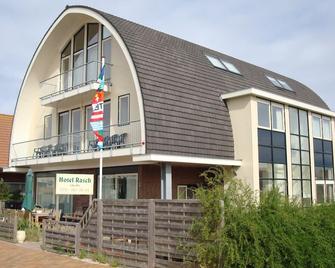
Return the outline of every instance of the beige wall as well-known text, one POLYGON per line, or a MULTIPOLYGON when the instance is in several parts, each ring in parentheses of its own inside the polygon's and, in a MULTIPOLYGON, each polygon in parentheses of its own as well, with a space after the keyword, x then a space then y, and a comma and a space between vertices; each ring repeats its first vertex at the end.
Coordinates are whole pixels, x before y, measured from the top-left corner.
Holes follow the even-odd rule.
MULTIPOLYGON (((58 113, 62 111, 74 109, 78 107, 82 109, 82 129, 84 129, 84 120, 85 106, 90 104, 94 92, 92 91, 61 102, 55 107, 50 107, 42 106, 40 102, 40 97, 47 94, 41 90, 40 81, 44 80, 60 73, 60 53, 72 36, 86 23, 98 21, 89 15, 75 13, 73 14, 66 14, 52 30, 48 33, 44 42, 42 42, 33 61, 28 70, 19 96, 14 119, 11 143, 14 144, 18 142, 33 140, 43 138, 44 126, 44 116, 51 114, 53 115, 52 129, 53 135, 57 135, 58 129, 58 113)), ((116 124, 118 119, 118 96, 126 94, 130 94, 130 121, 140 120, 140 110, 138 98, 139 95, 135 88, 136 81, 128 63, 130 61, 126 57, 117 39, 113 35, 112 42, 112 81, 111 93, 107 93, 105 99, 111 99, 111 124, 116 124)), ((35 148, 42 145, 35 142, 31 142, 24 145, 11 146, 11 158, 15 158, 21 156, 25 156, 35 148)), ((144 131, 142 126, 138 134, 143 136, 144 131)))
POLYGON ((245 181, 251 186, 253 190, 257 191, 259 190, 258 165, 258 153, 257 126, 257 104, 256 99, 251 96, 246 96, 244 97, 227 100, 228 107, 232 125, 234 141, 235 159, 238 160, 242 160, 242 165, 237 171, 237 177, 245 181))

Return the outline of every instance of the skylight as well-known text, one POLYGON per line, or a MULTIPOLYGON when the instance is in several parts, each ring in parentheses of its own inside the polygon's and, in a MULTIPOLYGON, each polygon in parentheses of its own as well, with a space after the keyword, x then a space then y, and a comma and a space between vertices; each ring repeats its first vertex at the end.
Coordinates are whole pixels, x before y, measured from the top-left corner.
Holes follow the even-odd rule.
POLYGON ((288 90, 293 91, 293 89, 284 81, 277 79, 274 78, 269 76, 266 76, 271 82, 274 86, 288 90))
POLYGON ((221 69, 226 69, 225 67, 220 60, 214 57, 206 55, 206 56, 212 64, 214 66, 221 69))
POLYGON ((211 62, 213 66, 222 69, 227 70, 234 73, 240 74, 240 71, 232 64, 228 62, 218 58, 211 56, 206 55, 206 56, 210 62, 211 62))

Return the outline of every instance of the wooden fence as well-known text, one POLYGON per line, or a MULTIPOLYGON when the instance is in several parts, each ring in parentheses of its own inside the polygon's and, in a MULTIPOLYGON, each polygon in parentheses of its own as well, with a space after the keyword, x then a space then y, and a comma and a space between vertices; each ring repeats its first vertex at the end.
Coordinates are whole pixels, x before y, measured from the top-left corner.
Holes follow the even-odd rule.
POLYGON ((81 223, 70 223, 50 221, 45 222, 43 228, 43 244, 46 249, 53 249, 62 248, 78 254, 80 250, 85 250, 91 252, 101 252, 117 260, 125 267, 184 267, 186 262, 190 262, 194 261, 194 256, 188 256, 188 254, 183 248, 184 245, 190 245, 192 241, 188 234, 189 229, 194 219, 201 215, 200 205, 199 201, 183 200, 106 200, 102 201, 94 200, 92 208, 93 212, 85 224, 81 223))
POLYGON ((8 210, 2 209, 4 210, 0 210, 0 239, 12 242, 16 242, 17 224, 17 215, 16 211, 8 210))

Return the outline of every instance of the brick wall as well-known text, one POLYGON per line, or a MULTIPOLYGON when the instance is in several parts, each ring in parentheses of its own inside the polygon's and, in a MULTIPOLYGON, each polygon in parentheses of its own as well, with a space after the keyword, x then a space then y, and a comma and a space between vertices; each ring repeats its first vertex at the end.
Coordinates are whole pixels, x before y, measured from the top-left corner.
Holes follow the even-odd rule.
MULTIPOLYGON (((141 199, 158 199, 161 197, 160 190, 160 165, 143 165, 139 167, 138 179, 139 177, 138 188, 138 197, 141 199)), ((208 168, 193 167, 183 166, 172 166, 172 184, 173 189, 172 193, 173 195, 173 199, 177 198, 177 185, 197 185, 203 183, 203 179, 198 176, 208 168)))
POLYGON ((8 167, 9 150, 11 131, 12 127, 13 117, 12 115, 8 115, 0 114, 0 167, 8 167))

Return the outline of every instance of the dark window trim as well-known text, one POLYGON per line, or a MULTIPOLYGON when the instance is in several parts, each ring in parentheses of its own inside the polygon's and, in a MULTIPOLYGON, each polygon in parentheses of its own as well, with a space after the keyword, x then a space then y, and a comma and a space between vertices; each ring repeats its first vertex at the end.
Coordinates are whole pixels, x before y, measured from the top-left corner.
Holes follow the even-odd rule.
POLYGON ((125 94, 118 96, 118 125, 121 126, 129 125, 130 123, 130 93, 126 93, 128 94, 125 94), (126 96, 127 96, 128 96, 128 122, 126 123, 122 123, 121 125, 120 120, 120 99, 126 96))

